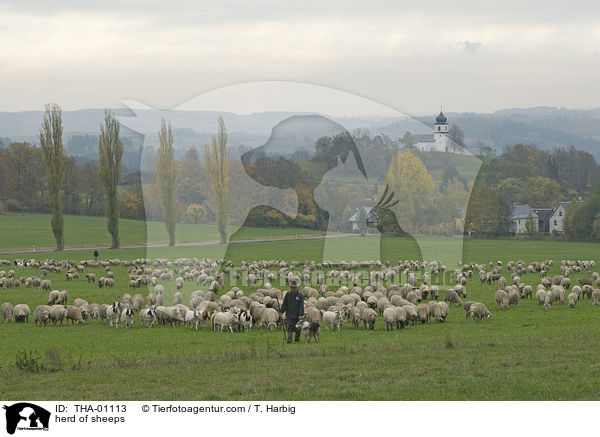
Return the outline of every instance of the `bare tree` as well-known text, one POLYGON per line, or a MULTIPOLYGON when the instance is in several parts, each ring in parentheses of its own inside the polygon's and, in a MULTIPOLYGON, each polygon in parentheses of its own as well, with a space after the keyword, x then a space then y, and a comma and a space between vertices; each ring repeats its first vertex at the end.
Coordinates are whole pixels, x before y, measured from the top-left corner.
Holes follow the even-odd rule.
POLYGON ((159 136, 160 145, 158 151, 156 170, 160 192, 161 202, 166 229, 169 237, 169 246, 175 246, 176 214, 176 199, 175 195, 178 169, 174 157, 172 126, 163 119, 159 136))
POLYGON ((464 139, 464 132, 456 125, 453 123, 448 131, 448 137, 452 145, 453 149, 453 153, 457 153, 456 152, 457 145, 459 148, 459 150, 464 150, 465 146, 464 139))
POLYGON ((119 213, 119 209, 117 193, 117 188, 121 175, 121 160, 124 149, 123 144, 119 138, 120 126, 114 115, 109 110, 105 110, 105 116, 104 125, 101 125, 101 131, 98 144, 99 154, 99 169, 98 174, 103 184, 106 196, 106 200, 108 221, 108 230, 112 238, 112 249, 118 248, 120 243, 119 238, 119 228, 118 223, 119 213))
POLYGON ((56 251, 62 251, 64 247, 64 227, 63 208, 61 199, 60 188, 63 182, 65 170, 65 154, 62 142, 62 111, 59 105, 55 104, 45 105, 42 126, 39 136, 43 158, 47 172, 49 197, 52 214, 51 224, 53 233, 56 241, 56 251))
POLYGON ((217 227, 220 233, 220 243, 224 245, 227 241, 227 234, 226 230, 227 220, 228 187, 229 177, 229 159, 227 149, 227 132, 225 124, 221 116, 218 119, 218 130, 217 135, 212 137, 212 142, 211 147, 205 145, 205 158, 206 174, 212 189, 212 194, 215 205, 215 211, 217 227))

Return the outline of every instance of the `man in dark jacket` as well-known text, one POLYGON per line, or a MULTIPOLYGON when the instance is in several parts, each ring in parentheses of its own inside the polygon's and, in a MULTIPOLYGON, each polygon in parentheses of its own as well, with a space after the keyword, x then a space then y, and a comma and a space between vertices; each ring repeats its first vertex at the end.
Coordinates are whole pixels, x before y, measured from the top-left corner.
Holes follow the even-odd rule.
POLYGON ((297 322, 304 317, 304 298, 299 292, 298 282, 292 281, 290 285, 290 291, 285 296, 279 312, 286 314, 287 339, 287 343, 291 343, 293 333, 295 333, 295 341, 299 343, 300 337, 300 330, 296 328, 297 322))

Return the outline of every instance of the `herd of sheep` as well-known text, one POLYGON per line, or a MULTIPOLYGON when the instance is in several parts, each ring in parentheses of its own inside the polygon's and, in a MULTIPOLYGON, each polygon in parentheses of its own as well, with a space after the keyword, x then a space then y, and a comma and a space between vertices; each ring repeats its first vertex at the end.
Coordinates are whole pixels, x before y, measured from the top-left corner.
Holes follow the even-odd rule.
MULTIPOLYGON (((479 321, 493 317, 483 302, 467 301, 467 281, 478 275, 481 284, 496 285, 495 300, 501 310, 518 306, 519 299, 535 298, 548 311, 553 304, 567 302, 573 309, 579 300, 587 297, 597 306, 600 302, 600 275, 593 271, 595 261, 560 261, 560 276, 547 276, 553 261, 526 263, 522 261, 498 262, 462 264, 450 273, 441 262, 400 261, 395 265, 379 262, 289 262, 278 260, 244 262, 235 267, 230 261, 190 258, 173 260, 140 258, 133 260, 79 261, 33 260, 0 261, 0 279, 0 288, 38 288, 48 293, 48 304, 35 307, 32 320, 38 326, 86 323, 90 320, 103 321, 110 327, 132 327, 137 318, 141 325, 150 328, 157 324, 173 326, 186 325, 196 330, 210 324, 215 331, 250 331, 254 326, 274 331, 282 326, 284 315, 279 311, 285 292, 270 284, 278 281, 284 290, 292 280, 300 283, 305 302, 304 332, 308 335, 308 327, 321 325, 330 330, 338 331, 349 321, 354 328, 374 329, 377 319, 382 318, 388 331, 411 325, 445 322, 452 306, 462 305, 467 318, 479 321), (74 282, 72 290, 76 290, 78 279, 111 290, 116 284, 112 269, 116 266, 124 266, 128 272, 128 286, 134 294, 125 293, 119 299, 104 303, 89 303, 78 296, 69 305, 69 292, 52 289, 50 274, 59 274, 74 282), (198 289, 192 292, 185 305, 183 290, 185 282, 195 283, 198 289), (26 268, 40 271, 36 276, 18 276, 18 271, 26 268), (572 287, 570 273, 587 272, 572 287), (526 284, 524 277, 532 277, 537 284, 526 284), (143 287, 149 292, 145 295, 133 292, 143 287), (91 269, 103 270, 99 279, 91 269), (446 284, 441 294, 440 289, 442 283, 446 284)), ((4 321, 28 322, 31 310, 28 304, 4 302, 0 309, 4 321)), ((319 340, 313 329, 310 335, 319 340)))

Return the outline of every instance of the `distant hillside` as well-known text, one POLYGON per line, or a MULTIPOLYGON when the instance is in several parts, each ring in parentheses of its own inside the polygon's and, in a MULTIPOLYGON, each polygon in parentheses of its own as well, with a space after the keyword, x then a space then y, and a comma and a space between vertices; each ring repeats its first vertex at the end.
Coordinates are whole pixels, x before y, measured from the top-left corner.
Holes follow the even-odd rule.
MULTIPOLYGON (((591 153, 600 161, 600 108, 584 110, 571 110, 563 108, 539 107, 503 109, 490 114, 470 113, 447 113, 449 123, 458 125, 465 133, 466 144, 476 153, 481 145, 489 145, 501 151, 504 146, 519 143, 535 144, 543 150, 561 146, 572 146, 591 153)), ((125 125, 121 133, 126 139, 126 158, 128 167, 140 162, 140 148, 142 144, 150 151, 158 145, 157 133, 161 117, 168 117, 174 126, 175 145, 180 155, 190 147, 201 148, 208 143, 216 128, 216 118, 222 115, 229 130, 230 145, 251 148, 264 144, 276 124, 291 116, 305 113, 283 112, 269 112, 250 114, 238 114, 209 111, 170 111, 136 110, 135 115, 127 109, 114 110, 125 125)), ((69 154, 86 158, 96 158, 96 140, 104 114, 102 109, 86 109, 75 111, 65 111, 63 115, 65 144, 69 154)), ((356 129, 367 129, 371 135, 384 134, 393 138, 402 137, 407 130, 417 135, 430 132, 436 115, 433 111, 431 116, 407 117, 329 117, 351 132, 356 129)), ((42 116, 41 110, 15 113, 0 112, 0 137, 5 141, 26 141, 36 144, 42 116)))

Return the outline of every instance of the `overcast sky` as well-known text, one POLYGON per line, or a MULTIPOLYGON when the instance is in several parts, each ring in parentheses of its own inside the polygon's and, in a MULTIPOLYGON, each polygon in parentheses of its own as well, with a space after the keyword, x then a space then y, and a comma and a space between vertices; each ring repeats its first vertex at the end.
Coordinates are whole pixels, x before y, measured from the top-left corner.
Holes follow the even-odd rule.
MULTIPOLYGON (((300 2, 264 1, 120 1, 84 2, 77 0, 3 0, 0 6, 0 111, 40 110, 45 102, 58 102, 65 109, 120 107, 124 100, 140 101, 154 107, 173 108, 204 92, 232 84, 260 80, 287 80, 322 85, 362 96, 407 114, 424 114, 438 112, 440 105, 450 112, 488 112, 502 108, 546 105, 585 108, 600 106, 600 4, 592 2, 510 1, 476 3, 472 1, 381 2, 304 0, 300 2)), ((253 104, 254 111, 274 109, 268 95, 253 104)), ((331 110, 341 116, 351 111, 342 104, 331 110)), ((312 110, 300 98, 297 110, 312 110)))

